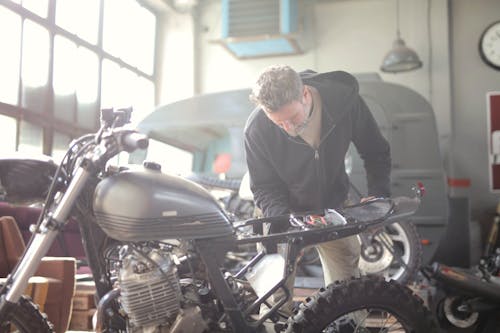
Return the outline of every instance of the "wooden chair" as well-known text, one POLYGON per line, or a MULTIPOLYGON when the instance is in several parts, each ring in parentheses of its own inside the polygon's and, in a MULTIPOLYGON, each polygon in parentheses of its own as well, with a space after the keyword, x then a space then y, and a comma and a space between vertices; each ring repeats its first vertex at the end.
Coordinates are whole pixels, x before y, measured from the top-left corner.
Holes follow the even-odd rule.
MULTIPOLYGON (((47 315, 50 321, 52 322, 57 333, 64 333, 68 328, 70 318, 72 310, 72 301, 75 290, 75 280, 76 262, 75 258, 69 257, 45 257, 38 268, 36 275, 30 279, 30 284, 26 292, 40 307, 47 315)), ((10 273, 17 263, 25 248, 25 244, 14 217, 4 216, 0 218, 0 278, 5 277, 10 273)))

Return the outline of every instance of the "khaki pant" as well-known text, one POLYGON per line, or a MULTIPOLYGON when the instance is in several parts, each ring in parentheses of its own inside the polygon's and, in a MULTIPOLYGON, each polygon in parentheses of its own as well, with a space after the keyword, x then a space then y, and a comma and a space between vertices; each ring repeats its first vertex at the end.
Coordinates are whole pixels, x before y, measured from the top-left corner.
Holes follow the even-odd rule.
POLYGON ((318 251, 323 268, 325 285, 326 286, 338 280, 346 280, 352 277, 359 277, 360 275, 358 266, 359 262, 361 248, 359 238, 356 236, 352 236, 324 243, 317 246, 316 247, 318 251))
MULTIPOLYGON (((359 277, 360 274, 358 266, 361 248, 359 238, 355 236, 348 237, 320 244, 316 246, 322 265, 324 276, 325 286, 339 280, 347 280, 353 277, 359 277)), ((279 310, 284 314, 291 315, 293 308, 293 300, 292 298, 279 310)), ((289 276, 286 282, 286 287, 293 296, 293 290, 295 278, 295 273, 289 276)), ((274 303, 278 300, 285 296, 283 292, 280 288, 271 298, 274 303)))

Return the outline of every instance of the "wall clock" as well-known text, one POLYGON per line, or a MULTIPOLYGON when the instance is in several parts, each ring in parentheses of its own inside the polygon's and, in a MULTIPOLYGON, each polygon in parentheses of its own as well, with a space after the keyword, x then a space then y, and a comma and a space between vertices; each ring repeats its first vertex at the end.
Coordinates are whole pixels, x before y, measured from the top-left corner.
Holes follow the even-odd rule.
POLYGON ((479 43, 479 52, 482 59, 486 64, 492 67, 497 70, 500 70, 500 21, 497 21, 488 26, 481 35, 479 43))

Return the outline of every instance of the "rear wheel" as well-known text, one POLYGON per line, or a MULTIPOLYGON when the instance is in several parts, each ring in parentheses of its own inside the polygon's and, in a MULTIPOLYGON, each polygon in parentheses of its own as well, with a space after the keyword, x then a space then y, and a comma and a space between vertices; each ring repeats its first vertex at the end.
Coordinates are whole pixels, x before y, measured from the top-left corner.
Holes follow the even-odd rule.
POLYGON ((301 304, 297 313, 288 319, 286 332, 305 333, 311 333, 326 332, 330 333, 359 332, 401 332, 426 333, 439 331, 429 311, 423 306, 423 302, 406 287, 394 281, 386 281, 379 277, 363 277, 358 279, 332 284, 325 289, 320 289, 318 293, 301 304))
POLYGON ((366 231, 362 237, 362 246, 359 266, 362 273, 369 275, 379 275, 384 277, 388 280, 392 279, 406 285, 414 279, 421 264, 423 253, 422 246, 415 225, 409 222, 403 222, 401 223, 394 223, 374 232, 366 231))
MULTIPOLYGON (((418 233, 414 224, 407 222, 402 223, 394 223, 379 229, 369 230, 360 235, 361 243, 361 251, 359 263, 359 268, 362 275, 371 275, 382 276, 388 281, 392 279, 397 281, 402 284, 407 284, 413 281, 421 265, 423 253, 422 247, 418 233)), ((299 267, 303 267, 305 271, 315 273, 306 265, 320 265, 319 255, 315 247, 310 247, 304 251, 303 255, 298 262, 299 267)))
POLYGON ((14 332, 23 333, 52 333, 54 332, 52 324, 47 320, 47 316, 39 311, 38 305, 37 305, 32 302, 28 298, 22 297, 17 304, 15 304, 9 313, 3 318, 0 324, 0 333, 10 333, 14 332))

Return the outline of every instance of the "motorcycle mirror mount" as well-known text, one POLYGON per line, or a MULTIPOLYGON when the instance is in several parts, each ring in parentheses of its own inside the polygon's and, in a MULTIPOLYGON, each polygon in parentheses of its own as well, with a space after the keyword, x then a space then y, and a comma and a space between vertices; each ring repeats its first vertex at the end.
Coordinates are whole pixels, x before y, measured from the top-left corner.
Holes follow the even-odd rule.
POLYGON ((133 109, 131 106, 127 108, 121 108, 116 110, 116 111, 112 108, 101 109, 101 125, 104 127, 121 127, 130 122, 133 109))

